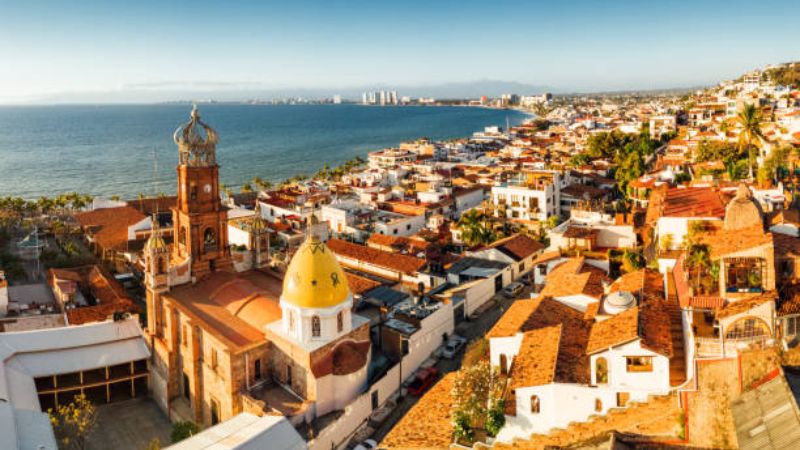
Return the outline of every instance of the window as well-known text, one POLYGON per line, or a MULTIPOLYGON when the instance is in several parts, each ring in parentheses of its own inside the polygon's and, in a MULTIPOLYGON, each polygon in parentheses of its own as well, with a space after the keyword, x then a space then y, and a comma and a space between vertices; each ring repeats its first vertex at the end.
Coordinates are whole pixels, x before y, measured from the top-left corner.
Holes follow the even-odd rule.
POLYGON ((163 257, 159 257, 157 260, 157 274, 165 274, 166 272, 166 261, 163 257))
POLYGON ((343 316, 344 314, 341 310, 337 315, 337 330, 338 332, 342 332, 344 328, 344 318, 343 316))
POLYGON ((185 228, 181 227, 179 231, 179 243, 181 246, 185 246, 186 244, 186 235, 187 233, 185 228))
POLYGON ((538 396, 534 395, 530 398, 531 409, 531 413, 536 414, 540 413, 540 400, 538 396))
POLYGON ((500 371, 501 375, 507 375, 508 372, 507 357, 505 354, 501 354, 499 360, 500 358, 500 371))
POLYGON ((598 397, 595 401, 595 411, 598 412, 602 412, 603 408, 602 400, 599 398, 598 397))
POLYGON ((216 248, 216 235, 213 229, 207 228, 204 233, 204 247, 208 250, 216 248))
POLYGON ((798 316, 793 316, 785 319, 785 332, 786 336, 796 336, 798 333, 798 316))
POLYGON ((406 230, 410 230, 411 229, 411 225, 409 224, 406 225, 406 230))
POLYGON ((254 363, 254 379, 259 381, 262 377, 261 365, 261 361, 260 359, 256 359, 254 363))
POLYGON ((379 394, 378 390, 376 390, 371 393, 371 406, 373 411, 379 407, 379 394))
POLYGON ((218 354, 216 349, 212 348, 211 351, 211 367, 212 369, 216 369, 218 364, 218 354))
POLYGON ((183 345, 185 346, 188 345, 188 329, 187 325, 183 325, 182 330, 181 340, 183 345))
POLYGON ((289 311, 288 319, 288 323, 289 331, 294 331, 295 325, 295 320, 294 313, 293 311, 289 311))
POLYGON ((192 200, 196 200, 197 198, 197 187, 194 185, 192 185, 190 189, 190 199, 192 200))
POLYGON ((628 372, 652 372, 653 368, 652 361, 652 357, 648 356, 637 356, 635 357, 626 357, 626 364, 628 372))
POLYGON ((630 394, 625 392, 618 392, 616 396, 617 402, 617 407, 625 407, 627 404, 629 400, 630 396, 630 394))
POLYGON ((398 234, 398 230, 396 229, 394 229, 393 232, 393 234, 396 234, 394 235, 398 234))
POLYGON ((606 358, 602 357, 598 357, 595 362, 595 368, 596 384, 604 384, 608 382, 608 364, 606 358))
POLYGON ((312 337, 320 337, 321 335, 321 322, 319 316, 313 316, 312 319, 312 337))

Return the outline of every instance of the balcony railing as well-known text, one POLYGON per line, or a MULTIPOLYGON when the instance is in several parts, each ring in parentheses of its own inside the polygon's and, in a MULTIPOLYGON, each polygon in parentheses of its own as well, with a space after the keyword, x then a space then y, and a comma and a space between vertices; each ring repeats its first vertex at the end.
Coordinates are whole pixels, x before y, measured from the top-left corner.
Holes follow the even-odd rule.
POLYGON ((774 345, 775 340, 769 336, 754 336, 734 339, 730 338, 723 339, 719 337, 699 337, 695 338, 696 349, 698 358, 721 358, 734 357, 741 351, 756 348, 762 348, 774 345))

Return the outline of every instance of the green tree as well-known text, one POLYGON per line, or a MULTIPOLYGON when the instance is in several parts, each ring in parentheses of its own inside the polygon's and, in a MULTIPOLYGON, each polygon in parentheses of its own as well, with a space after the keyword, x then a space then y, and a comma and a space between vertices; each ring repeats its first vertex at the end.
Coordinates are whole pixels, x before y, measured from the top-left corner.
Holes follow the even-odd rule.
MULTIPOLYGON (((501 376, 498 370, 492 368, 489 362, 485 360, 468 367, 464 367, 456 374, 451 392, 452 400, 451 419, 457 429, 461 428, 467 432, 479 428, 483 428, 490 432, 486 425, 495 419, 489 420, 490 411, 497 410, 502 400, 506 382, 505 377, 501 376)), ((495 422, 490 426, 494 427, 502 425, 495 422)), ((456 434, 464 434, 457 431, 456 434)))
POLYGON ((495 234, 489 225, 487 225, 487 219, 485 215, 477 210, 473 209, 464 213, 458 221, 458 227, 461 232, 461 237, 462 241, 471 246, 482 244, 488 244, 494 241, 496 237, 495 234))
POLYGON ((67 449, 82 450, 86 448, 86 441, 96 426, 97 416, 96 410, 94 406, 82 393, 74 397, 72 402, 57 406, 55 410, 51 408, 48 413, 52 427, 60 448, 67 449))
POLYGON ((764 137, 761 129, 762 119, 761 111, 753 104, 747 104, 738 114, 736 119, 741 128, 738 141, 739 148, 741 154, 746 154, 749 162, 749 177, 753 179, 753 163, 755 158, 753 152, 760 147, 764 137))

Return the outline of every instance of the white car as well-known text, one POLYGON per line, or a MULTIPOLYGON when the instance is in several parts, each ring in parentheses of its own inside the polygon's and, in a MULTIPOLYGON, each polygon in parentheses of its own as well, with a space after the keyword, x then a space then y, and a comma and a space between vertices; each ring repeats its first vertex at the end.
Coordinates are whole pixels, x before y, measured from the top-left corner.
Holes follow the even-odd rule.
POLYGON ((465 338, 458 336, 452 336, 445 345, 442 354, 443 358, 452 359, 458 352, 465 345, 467 340, 465 338))
POLYGON ((378 445, 376 441, 372 439, 366 439, 352 449, 355 450, 372 450, 377 449, 378 445))
POLYGON ((502 289, 502 293, 506 296, 512 298, 517 296, 521 293, 525 286, 519 282, 513 282, 508 285, 502 289))

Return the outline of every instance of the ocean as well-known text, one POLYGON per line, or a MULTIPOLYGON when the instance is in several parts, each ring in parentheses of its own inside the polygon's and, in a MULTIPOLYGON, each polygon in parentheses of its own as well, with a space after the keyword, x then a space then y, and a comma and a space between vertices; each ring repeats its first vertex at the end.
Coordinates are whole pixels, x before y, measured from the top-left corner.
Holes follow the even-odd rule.
MULTIPOLYGON (((191 106, 184 104, 159 105, 47 106, 0 106, 0 196, 12 195, 29 199, 74 191, 100 196, 118 195, 124 198, 134 198, 139 194, 174 193, 177 149, 171 138, 174 130, 188 120, 191 106)), ((463 107, 377 107, 354 105, 274 105, 204 104, 199 106, 202 120, 217 130, 220 137, 217 152, 221 182, 235 188, 257 176, 275 183, 300 173, 313 174, 326 163, 333 167, 356 156, 366 157, 367 152, 397 145, 403 141, 426 137, 438 140, 467 136, 488 126, 519 123, 527 117, 518 111, 463 107)))

